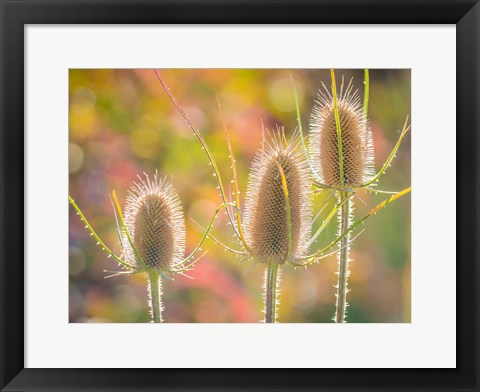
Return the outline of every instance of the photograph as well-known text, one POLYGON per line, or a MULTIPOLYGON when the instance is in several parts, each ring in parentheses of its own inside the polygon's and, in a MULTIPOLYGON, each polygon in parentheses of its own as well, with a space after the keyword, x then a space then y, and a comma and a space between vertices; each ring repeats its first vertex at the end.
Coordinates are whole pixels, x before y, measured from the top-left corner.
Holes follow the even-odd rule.
POLYGON ((69 141, 68 145, 69 201, 68 320, 72 323, 411 323, 411 69, 70 69, 69 73, 69 141))

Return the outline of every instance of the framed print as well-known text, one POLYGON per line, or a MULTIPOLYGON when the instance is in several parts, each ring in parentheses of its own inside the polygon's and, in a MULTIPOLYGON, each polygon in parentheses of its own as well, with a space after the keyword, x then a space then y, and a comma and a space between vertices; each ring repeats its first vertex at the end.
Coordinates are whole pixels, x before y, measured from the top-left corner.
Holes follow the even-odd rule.
POLYGON ((435 390, 478 391, 478 259, 479 5, 477 1, 399 2, 180 2, 39 2, 2 1, 1 246, 2 305, 1 390, 435 390))

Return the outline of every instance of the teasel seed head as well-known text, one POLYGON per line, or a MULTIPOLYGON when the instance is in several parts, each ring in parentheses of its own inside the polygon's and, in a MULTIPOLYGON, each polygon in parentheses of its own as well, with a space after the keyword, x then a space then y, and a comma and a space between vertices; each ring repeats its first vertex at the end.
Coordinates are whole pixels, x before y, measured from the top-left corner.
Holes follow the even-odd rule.
POLYGON ((352 93, 352 86, 351 81, 345 92, 341 91, 337 102, 340 122, 343 158, 344 184, 341 183, 338 143, 338 138, 334 110, 334 102, 332 93, 324 85, 324 90, 319 93, 312 112, 310 124, 309 149, 314 167, 321 180, 325 185, 338 188, 345 186, 359 186, 371 180, 375 174, 374 163, 374 152, 372 134, 368 121, 364 116, 361 101, 357 91, 352 93))
MULTIPOLYGON (((152 182, 147 175, 131 188, 127 197, 125 212, 125 223, 137 252, 140 256, 148 269, 164 270, 183 259, 185 251, 186 234, 184 217, 180 200, 177 192, 167 178, 159 179, 156 173, 152 182)), ((135 251, 124 234, 123 242, 124 246, 124 258, 135 264, 140 268, 143 267, 141 261, 136 258, 135 251)))
POLYGON ((299 147, 299 136, 295 137, 287 144, 283 130, 277 129, 277 133, 267 138, 264 149, 258 151, 250 172, 246 200, 245 223, 245 233, 247 242, 256 260, 263 262, 274 261, 281 263, 285 261, 301 258, 307 250, 306 246, 310 229, 312 211, 311 206, 310 174, 305 158, 299 147), (282 177, 279 166, 282 168, 286 180, 290 210, 290 228, 288 224, 286 199, 282 183, 282 177), (289 229, 290 231, 290 245, 289 242, 289 229))

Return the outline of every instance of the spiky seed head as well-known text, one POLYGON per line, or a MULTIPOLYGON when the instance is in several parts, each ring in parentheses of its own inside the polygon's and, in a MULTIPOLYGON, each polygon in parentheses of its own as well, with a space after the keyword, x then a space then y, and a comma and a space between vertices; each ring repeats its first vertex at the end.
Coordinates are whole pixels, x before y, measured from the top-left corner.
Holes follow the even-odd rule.
POLYGON ((310 229, 311 217, 311 198, 309 170, 304 155, 299 148, 299 137, 293 138, 291 142, 287 143, 282 129, 266 140, 265 149, 257 151, 249 176, 248 188, 246 197, 245 230, 246 240, 257 260, 263 262, 274 261, 282 263, 286 260, 294 260, 302 257, 306 251, 306 245, 310 229), (287 206, 279 164, 284 173, 288 191, 290 211, 290 228, 288 225, 287 206), (289 230, 290 234, 290 249, 289 246, 289 230))
POLYGON ((340 123, 342 144, 344 179, 344 184, 341 184, 340 168, 338 146, 338 138, 335 119, 333 95, 324 85, 324 91, 320 91, 314 106, 311 117, 310 126, 309 149, 315 169, 324 184, 332 187, 353 186, 358 186, 367 182, 375 175, 374 162, 374 153, 372 133, 367 120, 363 114, 363 108, 357 91, 352 93, 352 86, 350 82, 345 92, 341 91, 337 101, 340 123))
MULTIPOLYGON (((184 217, 180 200, 177 192, 167 178, 159 179, 156 173, 152 182, 147 175, 131 188, 127 197, 125 212, 125 223, 137 251, 147 268, 160 270, 165 269, 183 259, 185 251, 186 234, 184 217)), ((124 258, 141 268, 143 264, 137 258, 134 251, 124 233, 123 243, 124 247, 124 258)))

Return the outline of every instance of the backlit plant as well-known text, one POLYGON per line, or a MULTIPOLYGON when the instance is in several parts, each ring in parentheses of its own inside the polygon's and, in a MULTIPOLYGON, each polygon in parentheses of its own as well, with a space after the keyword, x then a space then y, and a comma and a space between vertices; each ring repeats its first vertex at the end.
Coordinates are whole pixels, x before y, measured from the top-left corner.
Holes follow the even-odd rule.
MULTIPOLYGON (((400 135, 399 139, 387 160, 378 173, 375 174, 373 140, 368 120, 369 84, 369 72, 366 68, 364 82, 365 86, 363 106, 357 91, 353 92, 352 80, 345 89, 343 77, 339 96, 337 92, 335 74, 332 68, 331 73, 331 87, 330 91, 322 82, 324 91, 320 91, 311 116, 308 146, 308 153, 304 142, 303 148, 314 178, 314 186, 321 189, 329 189, 335 192, 338 202, 339 234, 346 233, 342 238, 338 255, 338 277, 335 322, 340 323, 345 322, 346 308, 347 284, 349 273, 350 228, 356 226, 358 221, 352 224, 353 208, 353 198, 359 189, 380 193, 389 193, 394 194, 371 211, 368 216, 376 212, 390 202, 404 195, 410 191, 410 187, 400 192, 384 192, 374 188, 379 179, 390 165, 401 143, 409 129, 408 124, 408 116, 400 135)), ((297 95, 294 87, 294 93, 298 124, 303 139, 302 125, 297 95)))
POLYGON ((195 258, 207 236, 215 217, 224 206, 217 209, 203 237, 193 251, 185 258, 185 249, 186 235, 184 215, 179 196, 172 184, 165 179, 159 179, 156 173, 152 181, 147 175, 130 189, 126 202, 125 213, 123 214, 115 193, 111 197, 118 235, 122 250, 121 256, 116 256, 97 234, 73 199, 69 196, 70 202, 99 246, 122 267, 123 271, 116 271, 112 276, 127 274, 145 273, 148 277, 149 308, 153 322, 158 323, 163 322, 162 313, 163 308, 162 297, 162 279, 171 280, 171 274, 183 274, 187 271, 192 269, 205 253, 195 258))
POLYGON ((313 180, 308 168, 308 156, 302 152, 301 147, 304 143, 302 133, 296 134, 289 143, 282 129, 264 139, 250 172, 245 211, 243 216, 240 208, 239 189, 235 160, 226 125, 218 102, 230 159, 233 176, 233 200, 229 202, 216 162, 212 153, 200 132, 178 102, 159 72, 155 71, 156 75, 173 104, 181 114, 198 139, 212 166, 222 201, 236 237, 243 249, 237 250, 224 244, 214 237, 209 235, 216 242, 237 255, 246 257, 265 266, 265 323, 276 322, 278 298, 278 288, 280 277, 279 268, 287 264, 297 267, 310 265, 329 255, 327 252, 340 242, 340 253, 349 247, 349 234, 369 217, 389 203, 406 194, 408 190, 395 194, 370 211, 370 213, 353 223, 346 220, 338 236, 325 247, 308 254, 308 250, 338 212, 349 215, 349 210, 344 208, 350 202, 351 194, 341 199, 324 220, 316 232, 310 237, 312 224, 311 199, 311 188, 314 183, 318 186, 320 182, 313 180))

